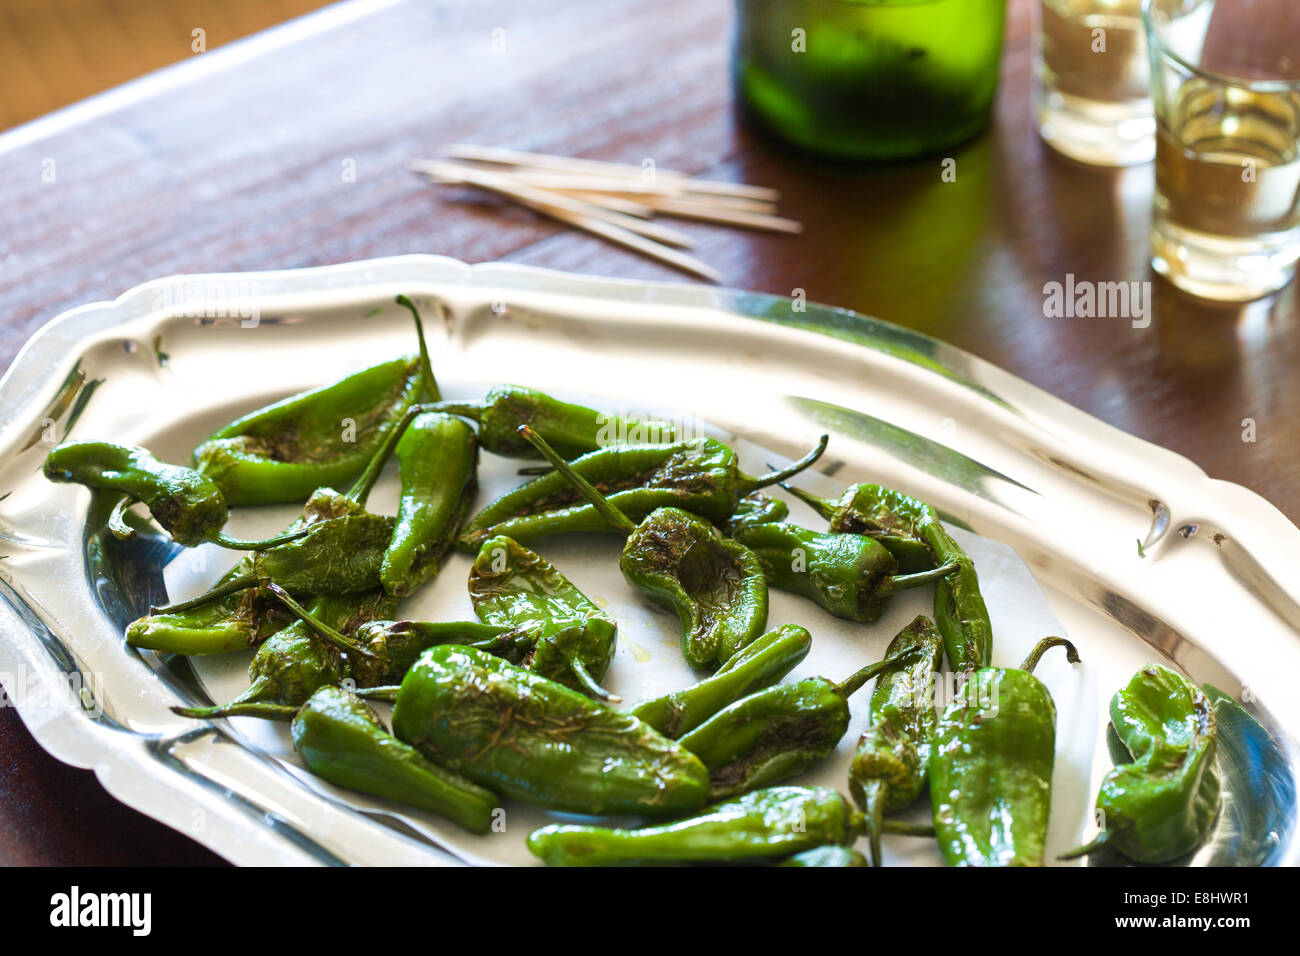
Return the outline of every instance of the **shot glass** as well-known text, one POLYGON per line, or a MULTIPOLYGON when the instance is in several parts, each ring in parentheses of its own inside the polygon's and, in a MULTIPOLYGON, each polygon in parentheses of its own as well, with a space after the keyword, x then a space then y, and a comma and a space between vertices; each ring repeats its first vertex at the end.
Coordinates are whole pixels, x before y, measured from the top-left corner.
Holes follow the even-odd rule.
POLYGON ((1155 125, 1150 94, 1149 63, 1141 16, 1141 0, 1040 0, 1035 63, 1037 78, 1035 112, 1040 135, 1054 149, 1074 159, 1096 165, 1121 166, 1149 162, 1155 153, 1155 125))
POLYGON ((1152 89, 1157 126, 1155 207, 1151 235, 1153 268, 1183 290, 1210 300, 1245 301, 1264 297, 1285 285, 1294 275, 1300 252, 1300 4, 1293 0, 1145 0, 1143 13, 1151 59, 1152 89))

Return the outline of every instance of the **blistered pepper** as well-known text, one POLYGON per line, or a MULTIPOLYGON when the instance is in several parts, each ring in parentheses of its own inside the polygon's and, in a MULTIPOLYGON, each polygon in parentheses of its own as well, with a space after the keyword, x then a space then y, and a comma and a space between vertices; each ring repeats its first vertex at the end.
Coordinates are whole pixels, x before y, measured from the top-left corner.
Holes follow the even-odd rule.
POLYGON ((771 497, 759 491, 754 491, 740 498, 724 528, 728 534, 734 534, 735 530, 742 525, 784 521, 789 516, 789 506, 781 499, 771 497))
POLYGON ((668 737, 675 739, 692 730, 730 704, 781 679, 806 657, 811 645, 811 636, 807 630, 796 625, 787 624, 765 634, 735 653, 711 676, 689 687, 641 702, 629 708, 629 712, 668 737))
MULTIPOLYGON (((741 499, 754 490, 782 481, 814 463, 825 448, 825 435, 817 448, 789 467, 758 478, 740 472, 737 454, 725 445, 707 437, 669 444, 607 446, 573 460, 571 468, 609 499, 610 503, 634 520, 640 520, 659 507, 678 507, 721 525, 729 519, 741 499)), ((562 474, 553 470, 497 498, 467 523, 460 537, 461 548, 476 551, 483 539, 502 533, 526 543, 544 535, 577 532, 608 532, 609 524, 562 474)))
MULTIPOLYGON (((267 547, 290 540, 302 532, 287 532, 265 540, 248 541, 231 538, 222 532, 229 513, 226 499, 216 484, 199 472, 189 468, 161 462, 146 449, 100 441, 68 441, 51 450, 44 463, 44 474, 50 481, 82 484, 92 488, 114 490, 123 493, 119 508, 135 500, 144 503, 153 517, 178 544, 190 548, 206 541, 231 549, 252 550, 267 547)), ((116 508, 112 520, 118 536, 129 536, 130 530, 121 530, 116 508)))
POLYGON ((701 759, 710 773, 710 797, 722 798, 778 783, 814 766, 831 754, 848 729, 850 716, 847 698, 877 675, 910 664, 918 655, 917 649, 908 649, 898 656, 865 667, 838 684, 820 676, 771 686, 741 698, 678 739, 681 744, 701 759))
POLYGON ((761 790, 711 806, 697 814, 674 822, 635 829, 619 829, 580 825, 548 825, 530 833, 528 849, 551 866, 591 866, 666 863, 737 863, 779 859, 829 844, 850 845, 861 830, 861 815, 835 789, 787 786, 761 790))
POLYGON ((380 578, 383 588, 396 597, 406 596, 436 574, 453 545, 459 526, 466 515, 476 487, 477 440, 472 429, 457 417, 426 411, 414 417, 404 429, 394 451, 400 468, 401 488, 398 511, 389 546, 383 556, 380 578))
POLYGON ((925 789, 929 757, 937 727, 933 682, 944 658, 943 640, 929 619, 919 615, 891 641, 885 655, 887 659, 919 647, 921 653, 910 666, 879 675, 869 702, 867 727, 860 738, 849 772, 849 791, 865 815, 873 865, 879 866, 882 859, 880 838, 883 828, 883 814, 909 807, 925 789))
POLYGON ((957 673, 966 673, 985 666, 991 661, 993 634, 988 612, 980 591, 978 577, 972 560, 951 536, 931 506, 917 499, 878 485, 863 484, 849 487, 837 503, 785 486, 793 493, 830 519, 833 531, 864 533, 879 539, 883 546, 893 549, 901 565, 915 561, 915 541, 918 537, 926 543, 930 553, 929 566, 938 567, 956 563, 958 567, 936 587, 934 610, 935 622, 944 638, 950 669, 957 673))
POLYGON ((708 521, 675 507, 659 507, 637 524, 606 498, 525 425, 520 431, 537 446, 561 477, 570 482, 588 500, 594 512, 627 537, 619 563, 626 580, 655 601, 677 612, 681 623, 683 656, 693 665, 707 666, 722 662, 759 637, 765 631, 768 606, 767 587, 758 558, 745 546, 724 536, 708 521))
POLYGON ((897 592, 933 583, 958 569, 957 562, 907 575, 897 575, 898 563, 883 546, 867 536, 847 533, 822 534, 785 522, 741 523, 733 529, 732 536, 755 553, 761 561, 766 578, 772 586, 806 597, 837 617, 860 622, 874 621, 880 617, 886 600, 897 592))
POLYGON ((1221 786, 1216 765, 1217 734, 1213 708, 1206 694, 1175 672, 1158 664, 1147 664, 1112 698, 1109 707, 1112 727, 1133 760, 1109 771, 1102 783, 1096 804, 1102 831, 1092 842, 1062 857, 1073 858, 1106 846, 1139 863, 1163 863, 1187 854, 1205 839, 1219 811, 1221 786))
POLYGON ((479 440, 485 450, 502 456, 532 458, 539 457, 533 446, 519 437, 518 427, 528 424, 565 458, 573 458, 611 445, 673 442, 675 428, 668 422, 638 420, 604 413, 584 406, 563 402, 530 388, 507 384, 493 387, 481 402, 442 401, 433 406, 437 410, 469 418, 479 424, 479 440))
POLYGON ((533 647, 520 664, 573 689, 600 700, 619 700, 599 685, 612 662, 616 648, 617 624, 545 559, 506 536, 497 536, 485 541, 471 569, 468 587, 475 612, 484 623, 529 634, 533 647))
MULTIPOLYGON (((455 644, 474 647, 518 664, 533 648, 532 635, 526 631, 485 624, 479 621, 465 622, 440 622, 373 620, 360 625, 352 636, 367 653, 356 658, 352 663, 350 675, 359 688, 376 688, 399 684, 408 669, 427 648, 444 644, 455 644)), ((396 687, 392 686, 392 695, 395 699, 396 687)))
POLYGON ((420 355, 391 360, 356 373, 330 385, 291 396, 242 417, 214 433, 194 450, 195 467, 219 486, 231 506, 303 501, 317 488, 342 485, 360 474, 411 406, 420 401, 437 401, 440 396, 432 372, 418 312, 409 298, 401 294, 394 300, 413 312, 420 344, 420 355))
POLYGON ((435 761, 500 794, 555 811, 600 815, 619 814, 668 815, 696 810, 707 801, 708 775, 698 759, 642 722, 535 673, 475 649, 444 644, 425 651, 403 679, 392 716, 393 733, 435 761))
POLYGON ((1080 662, 1075 647, 1063 638, 1050 637, 1040 641, 1019 669, 988 667, 976 671, 940 717, 929 763, 931 801, 935 829, 945 861, 952 866, 1042 866, 1050 808, 1054 757, 1056 709, 1048 688, 1031 673, 1042 653, 1052 646, 1065 646, 1070 663, 1080 662))

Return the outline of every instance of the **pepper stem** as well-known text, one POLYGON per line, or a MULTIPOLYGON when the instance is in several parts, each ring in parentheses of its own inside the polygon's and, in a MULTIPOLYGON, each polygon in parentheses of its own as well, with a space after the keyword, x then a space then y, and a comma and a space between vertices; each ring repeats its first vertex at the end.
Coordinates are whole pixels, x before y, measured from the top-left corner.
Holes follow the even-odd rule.
POLYGON ((591 504, 602 517, 615 528, 629 535, 636 530, 637 524, 610 502, 584 477, 575 470, 539 435, 529 426, 525 424, 518 427, 517 433, 531 443, 591 504))
POLYGON ((190 610, 204 605, 233 593, 245 590, 260 583, 260 579, 255 575, 245 575, 232 579, 224 584, 220 584, 193 598, 161 606, 150 606, 150 615, 166 614, 172 614, 190 610))
POLYGON ((396 303, 408 309, 412 314, 415 324, 418 338, 420 358, 426 381, 424 392, 424 400, 432 402, 440 401, 440 393, 433 370, 427 346, 421 317, 413 301, 406 294, 397 294, 394 299, 396 303))
POLYGON ((1034 648, 1022 664, 1020 669, 1032 673, 1043 653, 1050 648, 1057 646, 1064 646, 1067 650, 1067 660, 1074 665, 1080 663, 1080 658, 1076 649, 1072 643, 1063 637, 1049 636, 1040 641, 1034 648))
POLYGON ((107 526, 109 530, 117 539, 125 541, 134 537, 136 533, 135 529, 128 524, 125 519, 125 513, 134 503, 134 499, 126 495, 122 495, 112 509, 107 520, 107 526))
POLYGON ((395 701, 400 690, 400 685, 382 685, 369 688, 364 688, 354 691, 357 697, 367 700, 395 701))
POLYGON ((217 706, 188 708, 175 706, 171 707, 172 712, 184 717, 213 719, 222 717, 243 716, 259 717, 265 719, 287 721, 292 719, 298 713, 298 707, 261 701, 233 702, 229 704, 217 706))
POLYGON ((570 669, 589 696, 607 703, 621 703, 621 697, 601 687, 594 679, 580 659, 575 657, 569 660, 570 669))
POLYGON ((468 418, 476 423, 481 424, 484 407, 483 403, 448 401, 437 401, 427 407, 427 411, 437 411, 462 417, 468 418))
POLYGON ((251 541, 229 537, 219 530, 212 531, 205 535, 206 540, 219 546, 234 550, 264 550, 303 537, 309 533, 309 527, 284 532, 269 538, 251 541))
POLYGON ((361 475, 345 496, 360 505, 364 505, 399 440, 413 420, 428 409, 425 405, 415 404, 406 409, 400 419, 389 429, 380 446, 367 464, 361 475))
POLYGON ((891 834, 920 837, 936 837, 936 832, 933 825, 923 824, 912 824, 899 821, 890 820, 882 822, 882 832, 891 834))
POLYGON ((786 481, 779 482, 780 487, 808 505, 824 519, 829 521, 833 518, 837 509, 837 502, 814 494, 803 489, 792 486, 786 481))
POLYGON ((834 685, 834 691, 842 697, 848 697, 881 673, 914 663, 923 655, 924 648, 918 645, 904 650, 893 656, 864 667, 839 684, 834 685))
POLYGON ((264 589, 302 620, 306 625, 329 643, 348 653, 374 658, 375 654, 318 619, 279 585, 272 582, 267 582, 264 589))
POLYGON ((1090 842, 1058 856, 1057 859, 1062 860, 1071 860, 1086 856, 1105 846, 1108 842, 1110 837, 1110 831, 1103 830, 1090 842))
POLYGON ((882 585, 886 593, 893 593, 925 585, 941 579, 957 570, 960 566, 960 562, 952 561, 940 567, 905 575, 894 575, 886 578, 882 585))
POLYGON ((741 476, 738 486, 741 494, 775 484, 779 484, 796 475, 809 467, 819 459, 827 447, 829 438, 828 434, 823 434, 820 438, 817 446, 801 458, 783 469, 777 470, 760 477, 741 476))

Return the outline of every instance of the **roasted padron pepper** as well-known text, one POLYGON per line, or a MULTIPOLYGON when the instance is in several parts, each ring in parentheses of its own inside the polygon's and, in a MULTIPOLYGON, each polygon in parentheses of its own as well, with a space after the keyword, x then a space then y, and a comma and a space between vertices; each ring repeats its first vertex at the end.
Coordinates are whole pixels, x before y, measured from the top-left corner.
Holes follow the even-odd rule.
POLYGON ((683 655, 690 664, 707 667, 722 662, 756 639, 765 631, 768 607, 767 587, 759 560, 747 547, 721 534, 714 525, 699 517, 675 507, 658 507, 637 524, 595 488, 530 429, 523 425, 520 432, 536 445, 562 478, 571 482, 600 518, 627 536, 619 564, 627 581, 657 602, 677 612, 681 623, 683 655))
POLYGON ((470 571, 468 589, 476 613, 484 623, 529 634, 534 646, 520 663, 525 667, 591 697, 603 700, 618 700, 598 684, 611 665, 616 648, 617 624, 543 557, 505 536, 496 536, 485 541, 470 571))
POLYGON ((489 832, 499 800, 492 792, 438 765, 388 733, 371 707, 338 687, 324 686, 317 690, 292 716, 292 737, 295 750, 313 773, 335 784, 444 816, 475 834, 489 832))
POLYGON ((955 562, 940 567, 905 575, 897 575, 898 565, 891 553, 870 537, 849 533, 831 534, 815 532, 790 523, 766 521, 740 524, 731 531, 733 538, 746 546, 759 557, 768 584, 812 600, 834 616, 860 622, 874 621, 880 617, 885 603, 893 594, 940 580, 959 568, 955 562))
POLYGON ((1115 767, 1103 780, 1096 804, 1102 831, 1092 842, 1064 856, 1071 859, 1105 846, 1141 863, 1166 863, 1192 851, 1203 841, 1215 821, 1220 805, 1220 782, 1216 764, 1217 735, 1213 707, 1205 694, 1182 676, 1163 666, 1151 664, 1145 666, 1110 700, 1110 717, 1117 736, 1132 757, 1132 762, 1115 767))
POLYGON ((394 451, 400 467, 401 495, 391 541, 383 557, 380 578, 384 589, 394 596, 406 596, 437 573, 450 549, 476 489, 478 442, 472 429, 455 416, 432 412, 420 413, 405 426, 394 451))
POLYGON ((743 525, 783 521, 789 516, 789 508, 784 500, 766 495, 759 491, 753 491, 741 498, 727 522, 725 528, 728 534, 734 534, 735 530, 743 525))
POLYGON ((861 816, 840 793, 830 788, 785 786, 761 790, 708 807, 696 815, 673 822, 636 829, 619 829, 578 825, 548 825, 532 832, 528 838, 528 849, 551 866, 587 866, 668 863, 732 863, 776 860, 826 845, 850 845, 861 831, 861 816))
POLYGON ((620 814, 670 815, 696 810, 708 800, 708 774, 697 758, 636 718, 620 712, 535 673, 473 648, 444 644, 425 651, 403 679, 392 716, 393 733, 435 761, 500 794, 555 811, 597 815, 620 814))
POLYGON ((937 726, 933 685, 944 656, 943 640, 929 619, 919 615, 893 639, 886 652, 887 659, 917 647, 922 651, 911 665, 879 675, 869 702, 867 726, 860 739, 849 772, 850 793, 865 814, 873 865, 879 866, 882 860, 880 839, 884 813, 902 809, 913 803, 924 790, 930 753, 937 726))
POLYGON ((819 763, 831 753, 847 731, 850 719, 847 698, 879 674, 911 664, 919 655, 919 648, 909 648, 898 655, 865 667, 838 684, 820 676, 767 687, 736 701, 678 739, 682 745, 696 755, 710 772, 710 797, 719 799, 779 783, 819 763))
POLYGON ((365 648, 347 636, 366 621, 391 616, 396 600, 377 589, 362 595, 327 595, 316 598, 302 613, 301 619, 271 636, 260 645, 249 667, 250 687, 225 705, 191 708, 172 707, 174 712, 186 717, 209 718, 236 716, 277 716, 284 705, 299 706, 321 687, 336 685, 349 676, 349 659, 366 656, 365 648))
POLYGON ((678 739, 730 704, 781 679, 805 658, 811 646, 811 636, 807 630, 797 625, 787 624, 765 634, 735 653, 712 675, 689 687, 638 703, 627 711, 671 739, 678 739))
POLYGON ((612 445, 672 442, 675 431, 670 423, 625 418, 600 412, 584 406, 564 402, 530 388, 508 384, 493 387, 481 402, 442 401, 432 406, 437 410, 467 417, 479 424, 479 440, 485 450, 502 456, 534 458, 538 456, 533 446, 519 436, 518 427, 528 424, 565 458, 572 458, 612 445))
POLYGON ((446 644, 455 644, 473 647, 517 663, 523 660, 535 645, 529 631, 495 626, 476 621, 458 622, 440 622, 373 620, 360 625, 352 637, 367 653, 356 658, 352 663, 350 675, 359 688, 374 688, 398 684, 423 651, 430 647, 446 644))
POLYGON ((207 541, 229 548, 245 550, 264 548, 289 540, 303 532, 289 532, 259 541, 246 541, 228 537, 222 531, 229 514, 226 500, 220 488, 206 476, 190 468, 168 464, 157 459, 147 449, 99 441, 68 441, 51 450, 44 463, 44 474, 51 481, 77 484, 122 492, 121 506, 137 501, 144 503, 153 517, 179 545, 191 547, 207 541))
POLYGON ((867 867, 868 860, 858 851, 850 847, 837 845, 828 845, 804 851, 782 861, 779 865, 785 867, 867 867))
MULTIPOLYGON (((741 499, 754 490, 782 481, 814 463, 825 448, 825 435, 817 448, 789 467, 758 478, 740 472, 737 453, 725 445, 707 437, 667 444, 609 446, 574 459, 571 467, 629 517, 639 521, 658 507, 675 506, 721 525, 727 522, 741 499)), ((484 539, 502 533, 526 543, 547 534, 609 531, 609 524, 561 473, 551 471, 497 498, 467 523, 460 537, 460 547, 475 552, 484 539)))
POLYGON ((1030 673, 1045 650, 1054 646, 1065 646, 1071 664, 1080 661, 1074 646, 1061 637, 1049 637, 1039 642, 1019 669, 988 667, 976 670, 940 717, 929 764, 930 788, 934 825, 944 859, 951 866, 1042 866, 1050 807, 1055 738, 1056 707, 1046 686, 1030 673))
POLYGON ((343 485, 361 472, 411 406, 420 401, 436 401, 440 398, 430 365, 418 312, 406 295, 395 299, 414 314, 421 354, 391 360, 356 373, 330 385, 291 396, 242 417, 214 433, 194 450, 195 466, 219 486, 231 506, 303 501, 317 488, 343 485))
POLYGON ((850 486, 836 503, 787 486, 785 487, 831 520, 831 531, 861 533, 878 539, 899 560, 900 566, 914 567, 916 562, 915 539, 924 541, 930 553, 927 566, 940 567, 955 563, 958 567, 937 586, 935 596, 935 621, 943 638, 951 671, 965 673, 986 666, 991 660, 993 634, 988 612, 980 592, 978 577, 973 562, 947 531, 931 505, 880 485, 863 484, 850 486))

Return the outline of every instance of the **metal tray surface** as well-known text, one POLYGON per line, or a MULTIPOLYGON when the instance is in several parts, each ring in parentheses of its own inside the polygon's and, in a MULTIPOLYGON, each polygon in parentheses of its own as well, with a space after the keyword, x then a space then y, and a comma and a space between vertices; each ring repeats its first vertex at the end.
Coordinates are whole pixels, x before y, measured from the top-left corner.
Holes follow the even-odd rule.
POLYGON ((390 303, 398 290, 417 297, 434 310, 426 322, 438 375, 467 392, 509 381, 634 409, 675 409, 782 455, 797 457, 811 429, 831 433, 830 449, 817 468, 842 483, 876 480, 932 501, 948 521, 1013 547, 1032 570, 1057 617, 1096 668, 1098 735, 1091 794, 1112 765, 1105 738, 1105 702, 1144 662, 1161 660, 1220 691, 1226 802, 1212 839, 1183 864, 1294 864, 1300 861, 1294 821, 1300 702, 1292 688, 1300 658, 1300 531, 1264 499, 1243 487, 1209 478, 1190 461, 1099 421, 980 359, 931 338, 849 311, 744 291, 582 277, 505 264, 466 265, 440 256, 408 256, 300 270, 165 278, 61 315, 34 334, 0 384, 0 676, 32 735, 56 758, 94 771, 111 794, 239 863, 454 864, 456 858, 382 812, 359 812, 315 789, 220 724, 194 724, 167 709, 200 693, 189 664, 125 647, 121 627, 163 592, 161 569, 175 554, 168 542, 146 536, 126 550, 102 534, 102 503, 80 487, 51 484, 39 472, 47 450, 70 435, 146 444, 168 460, 184 461, 196 441, 244 410, 411 350, 409 317, 390 303))

